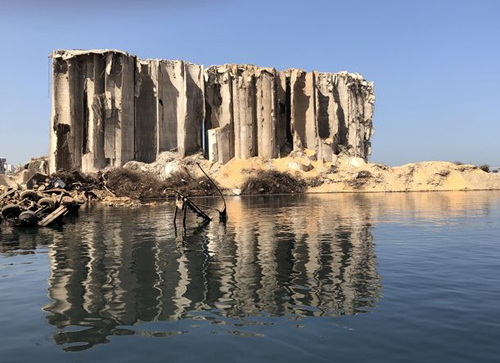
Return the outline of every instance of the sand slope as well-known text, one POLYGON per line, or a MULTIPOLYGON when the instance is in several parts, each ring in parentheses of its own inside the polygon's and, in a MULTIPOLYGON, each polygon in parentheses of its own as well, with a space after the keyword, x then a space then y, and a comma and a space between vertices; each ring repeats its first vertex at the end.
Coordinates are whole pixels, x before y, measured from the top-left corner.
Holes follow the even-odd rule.
POLYGON ((284 158, 265 161, 259 158, 254 158, 247 160, 234 159, 219 168, 212 174, 223 188, 240 188, 248 176, 253 174, 257 170, 272 170, 287 171, 311 181, 314 186, 308 188, 308 192, 389 192, 412 191, 428 191, 489 190, 500 189, 500 175, 495 173, 487 173, 472 165, 456 165, 452 163, 439 161, 432 161, 408 164, 396 167, 391 167, 380 164, 365 163, 361 158, 340 157, 335 163, 324 163, 320 161, 315 161, 313 156, 303 153, 303 154, 284 158))

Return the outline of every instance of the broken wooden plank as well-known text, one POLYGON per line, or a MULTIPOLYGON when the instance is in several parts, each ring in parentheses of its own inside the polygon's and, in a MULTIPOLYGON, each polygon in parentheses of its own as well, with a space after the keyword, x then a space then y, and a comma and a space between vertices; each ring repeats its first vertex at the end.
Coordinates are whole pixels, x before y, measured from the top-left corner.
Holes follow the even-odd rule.
POLYGON ((64 216, 68 213, 68 209, 63 205, 61 205, 55 210, 47 216, 41 221, 39 222, 39 226, 48 226, 64 216))

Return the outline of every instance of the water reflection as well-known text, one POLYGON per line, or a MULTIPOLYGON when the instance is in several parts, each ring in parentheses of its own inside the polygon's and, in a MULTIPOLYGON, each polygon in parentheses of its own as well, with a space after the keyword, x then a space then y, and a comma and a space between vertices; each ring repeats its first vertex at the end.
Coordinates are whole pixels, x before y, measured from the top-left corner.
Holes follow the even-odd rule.
MULTIPOLYGON (((229 221, 227 225, 212 223, 198 231, 194 220, 184 236, 174 234, 170 224, 171 212, 169 207, 143 208, 132 210, 96 209, 85 215, 90 221, 73 225, 74 231, 64 231, 65 238, 56 238, 50 248, 51 272, 48 291, 52 302, 44 308, 48 322, 58 328, 54 339, 70 350, 86 349, 96 344, 107 342, 110 335, 135 333, 120 327, 158 321, 178 321, 204 311, 216 316, 241 320, 254 316, 331 316, 361 313, 373 308, 380 295, 380 285, 373 242, 370 204, 359 194, 347 208, 329 205, 307 197, 289 197, 234 199, 228 203, 229 221)), ((157 331, 153 334, 170 334, 157 331)))

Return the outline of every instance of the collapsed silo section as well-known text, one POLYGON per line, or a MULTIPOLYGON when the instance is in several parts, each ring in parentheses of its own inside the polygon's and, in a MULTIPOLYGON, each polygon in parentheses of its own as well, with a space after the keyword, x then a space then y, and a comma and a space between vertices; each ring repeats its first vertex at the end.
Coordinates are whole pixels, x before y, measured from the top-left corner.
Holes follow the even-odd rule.
POLYGON ((207 79, 212 98, 207 100, 210 106, 206 108, 212 111, 210 122, 215 128, 209 131, 209 146, 220 151, 219 143, 228 137, 233 139, 229 144, 229 152, 225 156, 224 149, 216 155, 222 155, 221 163, 233 156, 240 159, 246 159, 256 156, 261 156, 266 159, 277 157, 278 153, 276 138, 276 71, 271 68, 261 68, 250 65, 232 65, 223 69, 222 79, 215 79, 215 73, 209 73, 207 79), (226 101, 224 97, 230 97, 230 101, 226 101), (216 143, 217 147, 212 146, 216 143))
POLYGON ((366 159, 371 152, 371 145, 370 140, 373 133, 372 121, 375 97, 374 94, 373 83, 365 80, 358 74, 354 73, 340 72, 333 75, 333 87, 337 110, 336 114, 338 123, 339 152, 345 152, 349 155, 359 157, 366 159))
MULTIPOLYGON (((205 115, 204 104, 204 90, 203 67, 187 62, 182 61, 148 60, 147 62, 150 69, 148 75, 152 80, 151 86, 147 86, 146 92, 153 105, 144 110, 147 114, 146 118, 152 126, 145 132, 136 128, 136 133, 143 133, 155 137, 148 151, 148 162, 154 161, 159 153, 165 151, 177 151, 181 157, 201 151, 202 147, 202 126, 205 115), (154 115, 149 115, 149 111, 153 111, 154 115)), ((136 100, 136 123, 141 122, 140 110, 136 100)))
POLYGON ((52 53, 53 73, 51 132, 50 145, 51 153, 50 166, 51 172, 61 169, 71 170, 75 169, 87 172, 93 172, 108 166, 117 166, 134 159, 134 100, 133 102, 135 58, 123 52, 111 50, 87 51, 68 51, 60 50, 52 53))
POLYGON ((230 66, 222 65, 224 66, 212 66, 205 70, 205 97, 206 109, 205 128, 207 133, 208 159, 213 162, 218 162, 225 164, 234 157, 234 134, 233 85, 233 80, 230 66))
POLYGON ((227 65, 223 66, 213 66, 207 69, 205 77, 206 101, 206 122, 208 133, 208 150, 209 160, 225 163, 234 157, 245 159, 255 156, 260 156, 265 159, 276 158, 278 154, 278 146, 276 136, 277 115, 276 72, 273 68, 262 68, 246 65, 227 65))
POLYGON ((317 128, 315 108, 315 81, 313 73, 304 71, 299 69, 290 69, 290 76, 291 98, 291 125, 293 137, 293 149, 297 151, 306 148, 313 150, 317 150, 317 128))

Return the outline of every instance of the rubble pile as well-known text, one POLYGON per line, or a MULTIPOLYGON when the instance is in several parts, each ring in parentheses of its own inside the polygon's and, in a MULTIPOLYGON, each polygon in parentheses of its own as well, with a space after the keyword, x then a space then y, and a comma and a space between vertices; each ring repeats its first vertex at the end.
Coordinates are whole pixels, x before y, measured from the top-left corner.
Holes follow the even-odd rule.
POLYGON ((132 199, 153 199, 169 197, 175 194, 174 189, 184 194, 192 196, 212 196, 217 195, 217 190, 209 181, 206 177, 198 177, 194 176, 189 173, 177 173, 171 174, 168 178, 162 179, 158 176, 152 173, 124 168, 115 168, 110 170, 103 175, 106 181, 107 188, 117 197, 128 197, 132 199))
POLYGON ((183 164, 174 159, 175 166, 168 164, 164 165, 159 172, 160 165, 144 164, 130 164, 128 168, 121 167, 108 169, 91 174, 85 174, 76 170, 70 171, 60 170, 50 175, 44 174, 44 168, 29 169, 31 175, 24 169, 16 176, 7 178, 5 183, 0 184, 0 222, 16 226, 47 226, 54 223, 61 222, 66 214, 78 211, 81 205, 90 201, 98 201, 110 206, 129 205, 135 205, 147 199, 165 199, 171 197, 175 197, 180 194, 184 196, 211 196, 220 194, 217 185, 202 172, 195 159, 183 164), (198 173, 194 172, 193 164, 199 169, 198 173))
POLYGON ((248 177, 242 187, 242 194, 288 194, 303 193, 309 184, 303 179, 301 177, 295 176, 287 172, 282 172, 275 170, 260 170, 254 175, 248 177))
POLYGON ((49 177, 36 173, 29 181, 32 186, 30 189, 21 189, 6 187, 2 187, 3 192, 0 196, 0 222, 16 226, 36 226, 45 227, 60 222, 69 213, 76 213, 80 207, 89 197, 84 188, 82 182, 75 182, 69 185, 56 176, 49 177))

